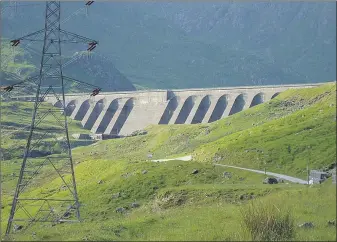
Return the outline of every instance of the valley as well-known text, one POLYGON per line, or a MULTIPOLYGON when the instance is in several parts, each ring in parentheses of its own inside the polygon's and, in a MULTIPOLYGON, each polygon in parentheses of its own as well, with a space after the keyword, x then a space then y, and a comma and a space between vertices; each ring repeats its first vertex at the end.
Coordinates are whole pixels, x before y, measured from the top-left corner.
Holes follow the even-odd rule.
MULTIPOLYGON (((14 236, 18 239, 33 240, 204 240, 236 240, 253 239, 243 222, 242 211, 249 208, 251 201, 261 209, 273 204, 283 213, 291 209, 294 231, 291 235, 293 240, 332 240, 336 238, 335 228, 327 225, 336 215, 336 185, 332 183, 330 178, 320 185, 305 185, 288 182, 276 184, 261 184, 266 175, 227 167, 215 166, 213 164, 223 164, 270 171, 306 179, 306 164, 309 159, 310 169, 327 169, 336 162, 336 83, 330 83, 314 88, 285 91, 272 100, 213 123, 192 125, 155 125, 147 128, 148 134, 138 136, 97 142, 88 146, 74 148, 73 152, 81 209, 82 222, 73 224, 41 225, 37 224, 14 236), (192 161, 174 161, 174 157, 186 156, 192 154, 192 161), (312 222, 316 226, 311 229, 298 228, 298 224, 312 222), (155 162, 150 160, 173 158, 173 161, 155 162), (315 212, 319 206, 320 213, 315 212), (307 146, 312 147, 309 153, 307 146), (153 156, 149 160, 148 153, 153 156), (301 105, 300 110, 295 107, 301 105)), ((1 227, 3 232, 10 207, 12 193, 16 180, 10 174, 17 172, 20 165, 20 159, 13 159, 2 161, 2 214, 1 227)), ((41 189, 47 193, 57 189, 60 183, 55 180, 48 183, 38 183, 29 188, 29 192, 34 193, 41 189)))

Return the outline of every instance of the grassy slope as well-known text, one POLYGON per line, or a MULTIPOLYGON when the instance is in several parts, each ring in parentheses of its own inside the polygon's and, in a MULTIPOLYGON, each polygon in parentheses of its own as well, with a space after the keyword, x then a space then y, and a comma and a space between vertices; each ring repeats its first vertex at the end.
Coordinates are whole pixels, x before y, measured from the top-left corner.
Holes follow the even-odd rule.
MULTIPOLYGON (((1 147, 4 151, 6 161, 10 157, 15 158, 21 156, 23 154, 23 150, 26 144, 26 140, 28 136, 32 117, 33 107, 34 103, 20 102, 2 102, 1 105, 1 147)), ((56 128, 61 129, 59 124, 52 115, 48 115, 44 120, 39 127, 40 129, 36 131, 37 133, 44 134, 46 128, 56 128)), ((80 121, 70 120, 69 118, 69 132, 70 136, 75 133, 89 133, 89 130, 84 130, 81 125, 80 121)), ((53 110, 56 115, 62 123, 62 118, 61 114, 56 107, 53 107, 49 104, 43 104, 41 106, 44 110, 49 109, 53 110)), ((62 130, 59 130, 59 132, 55 132, 56 137, 61 137, 63 134, 62 130)), ((72 139, 73 146, 77 146, 80 141, 76 141, 72 139)), ((50 140, 52 135, 47 134, 45 141, 50 140)))
MULTIPOLYGON (((2 191, 6 193, 11 188, 16 185, 17 179, 11 175, 14 173, 19 174, 22 154, 24 154, 24 150, 29 132, 32 116, 33 107, 34 103, 22 102, 1 102, 1 116, 0 120, 1 124, 1 150, 4 157, 0 156, 1 162, 1 169, 3 174, 1 179, 2 183, 2 191)), ((75 147, 75 146, 91 144, 92 142, 85 140, 76 140, 71 137, 72 134, 77 133, 87 133, 91 131, 81 128, 81 124, 79 121, 69 120, 69 132, 72 146, 75 147)), ((41 128, 34 133, 37 134, 45 134, 44 128, 59 128, 60 127, 52 116, 48 115, 38 128, 41 128)), ((44 138, 44 142, 42 142, 38 149, 42 150, 49 144, 53 144, 52 135, 47 134, 44 138)), ((52 108, 55 112, 58 108, 53 107, 49 104, 41 104, 43 109, 52 108)), ((56 137, 60 137, 64 135, 60 129, 58 133, 54 131, 56 137)))
MULTIPOLYGON (((1 72, 14 73, 14 74, 21 73, 22 79, 26 79, 29 75, 35 71, 35 66, 28 61, 24 61, 22 60, 24 55, 24 50, 18 46, 15 50, 10 44, 9 40, 1 38, 1 43, 1 72)), ((6 79, 1 75, 0 84, 2 85, 14 83, 16 83, 19 81, 13 81, 12 78, 6 79)))
MULTIPOLYGON (((291 90, 280 95, 269 103, 261 105, 212 124, 190 126, 186 125, 160 126, 150 127, 148 135, 115 140, 101 141, 90 149, 83 147, 74 148, 74 161, 80 162, 76 167, 76 175, 82 207, 83 223, 67 225, 61 224, 54 227, 34 227, 19 237, 30 240, 32 231, 37 232, 36 239, 80 240, 82 239, 97 240, 236 240, 250 238, 240 230, 240 208, 251 195, 270 201, 277 201, 292 208, 296 224, 313 220, 316 229, 306 231, 296 228, 296 239, 305 240, 336 240, 335 228, 326 226, 326 222, 336 217, 336 191, 330 180, 321 186, 316 186, 309 188, 294 184, 262 185, 263 175, 213 166, 214 157, 224 157, 217 162, 228 164, 235 164, 255 168, 261 168, 264 160, 268 162, 268 170, 304 177, 303 169, 310 155, 312 168, 320 168, 334 162, 336 158, 335 141, 336 117, 335 102, 336 85, 328 84, 315 89, 291 90), (155 159, 192 153, 195 158, 190 162, 177 161, 162 163, 153 163, 146 161, 148 152, 153 152, 155 159), (115 208, 123 206, 127 208, 127 213, 123 215, 116 213, 115 208), (233 177, 229 179, 223 178, 222 174, 225 170, 233 173, 233 177), (141 204, 140 208, 131 208, 130 204, 135 201, 141 204), (311 154, 302 148, 308 145, 312 147, 311 154), (194 168, 200 170, 197 175, 190 174, 194 168), (120 198, 113 198, 113 194, 120 192, 120 198), (142 170, 147 170, 147 174, 142 174, 142 170), (263 149, 264 153, 255 151, 263 149), (97 184, 100 179, 103 183, 97 184)), ((4 228, 10 207, 10 198, 6 192, 3 197, 4 206, 1 226, 4 228)), ((41 187, 50 189, 59 187, 59 181, 54 181, 41 187)))
MULTIPOLYGON (((315 89, 306 89, 299 91, 292 90, 280 95, 277 99, 266 105, 257 107, 239 115, 235 118, 243 120, 255 115, 259 114, 261 119, 269 119, 277 109, 287 109, 286 105, 303 107, 287 116, 283 118, 273 120, 257 126, 239 131, 199 147, 195 153, 198 160, 203 160, 210 161, 210 157, 214 156, 215 153, 222 158, 220 163, 241 165, 247 167, 262 168, 265 166, 269 169, 282 173, 283 172, 304 178, 307 160, 311 168, 319 169, 336 162, 336 152, 335 148, 336 140, 336 85, 325 85, 315 89)), ((222 131, 227 131, 224 126, 222 131)))

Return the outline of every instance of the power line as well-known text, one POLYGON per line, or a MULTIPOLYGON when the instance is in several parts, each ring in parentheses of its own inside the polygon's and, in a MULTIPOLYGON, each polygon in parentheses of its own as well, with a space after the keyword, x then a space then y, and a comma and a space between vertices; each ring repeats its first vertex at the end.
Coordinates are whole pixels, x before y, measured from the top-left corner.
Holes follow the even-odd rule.
POLYGON ((10 8, 25 7, 37 6, 41 6, 44 4, 38 3, 40 4, 19 4, 15 6, 1 6, 2 9, 6 8, 10 8))
MULTIPOLYGON (((78 9, 72 13, 66 18, 61 21, 61 24, 64 24, 70 20, 75 16, 76 16, 81 13, 85 13, 87 15, 88 6, 87 5, 84 7, 82 7, 78 9)), ((34 42, 32 41, 21 47, 24 50, 31 51, 35 53, 36 54, 40 54, 35 50, 30 47, 30 45, 34 42)), ((26 4, 30 6, 35 5, 43 5, 40 3, 38 4, 26 4)), ((10 57, 9 55, 7 59, 7 60, 4 61, 4 63, 8 62, 10 57)), ((8 23, 6 24, 10 26, 11 30, 12 29, 11 25, 8 23)), ((23 35, 26 35, 30 32, 27 32, 23 35)), ((65 63, 65 65, 68 65, 68 63, 65 63)), ((14 6, 9 6, 12 7, 16 7, 14 6)), ((2 9, 1 11, 3 11, 2 9)))

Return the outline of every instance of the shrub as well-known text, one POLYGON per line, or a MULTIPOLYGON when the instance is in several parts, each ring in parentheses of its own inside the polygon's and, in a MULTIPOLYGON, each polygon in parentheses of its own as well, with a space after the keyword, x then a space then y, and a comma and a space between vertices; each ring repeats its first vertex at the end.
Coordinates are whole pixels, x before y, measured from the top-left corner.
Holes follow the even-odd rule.
POLYGON ((289 209, 285 208, 281 209, 272 202, 253 201, 250 203, 241 210, 243 221, 242 225, 244 230, 249 233, 253 241, 284 241, 289 240, 293 238, 295 234, 295 227, 294 220, 289 209))

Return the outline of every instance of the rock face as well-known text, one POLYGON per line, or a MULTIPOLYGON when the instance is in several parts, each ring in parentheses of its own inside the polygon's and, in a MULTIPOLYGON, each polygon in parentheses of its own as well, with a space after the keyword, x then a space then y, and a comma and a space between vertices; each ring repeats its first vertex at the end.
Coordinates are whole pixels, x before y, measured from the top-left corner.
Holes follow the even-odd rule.
POLYGON ((336 226, 336 221, 334 220, 330 221, 328 221, 328 226, 336 226))
POLYGON ((63 218, 67 218, 72 214, 70 212, 66 212, 63 216, 65 217, 63 218))
POLYGON ((135 202, 131 204, 132 209, 133 208, 137 208, 141 206, 137 203, 135 202))
POLYGON ((227 178, 231 178, 232 176, 233 175, 229 172, 224 172, 223 175, 223 177, 227 178))
POLYGON ((123 213, 127 210, 125 208, 121 207, 117 208, 116 207, 116 212, 119 213, 123 213))
POLYGON ((192 172, 192 174, 197 174, 199 171, 196 169, 195 168, 192 172))
POLYGON ((14 231, 18 231, 24 228, 23 227, 22 225, 21 225, 14 225, 14 231))
POLYGON ((137 130, 133 132, 132 132, 130 136, 147 135, 145 134, 149 133, 145 130, 137 130))
POLYGON ((313 228, 314 226, 315 225, 311 222, 306 222, 298 226, 301 228, 313 228))
POLYGON ((121 193, 119 192, 112 195, 113 200, 114 199, 119 198, 121 195, 121 193))
POLYGON ((278 184, 278 179, 277 179, 273 177, 268 177, 262 182, 265 184, 278 184))

